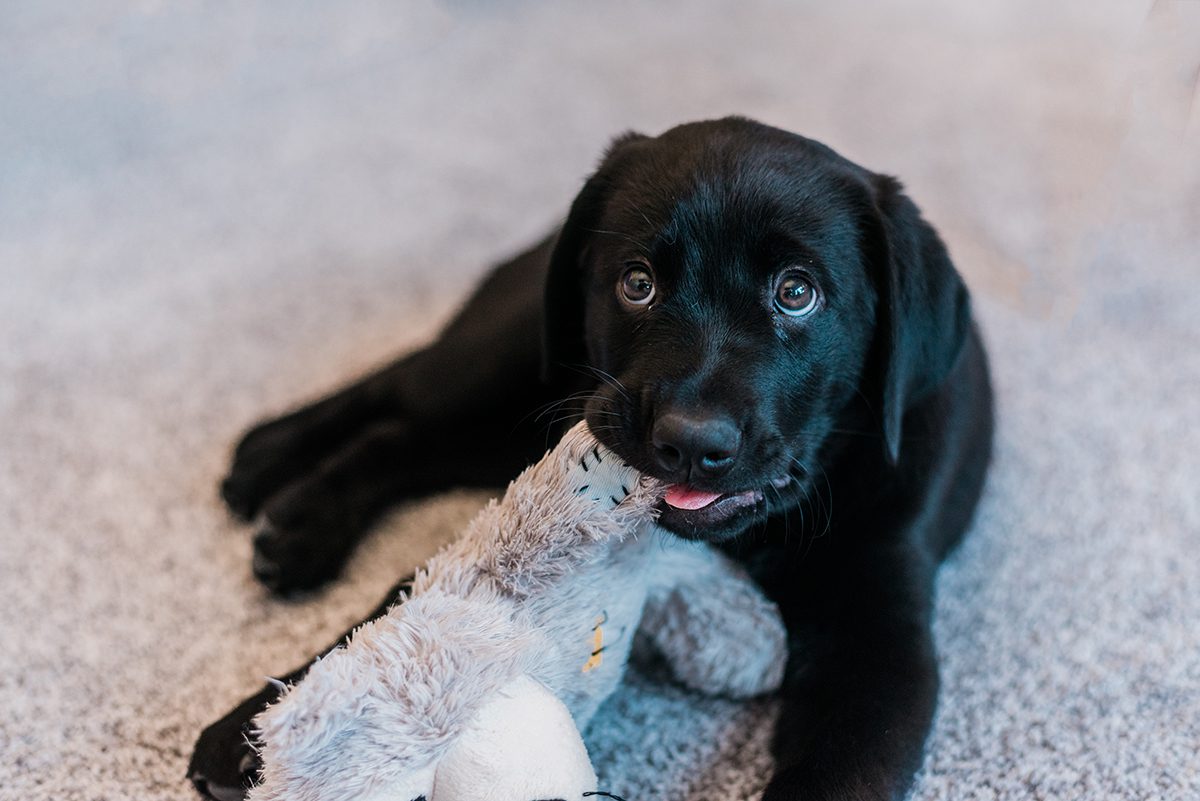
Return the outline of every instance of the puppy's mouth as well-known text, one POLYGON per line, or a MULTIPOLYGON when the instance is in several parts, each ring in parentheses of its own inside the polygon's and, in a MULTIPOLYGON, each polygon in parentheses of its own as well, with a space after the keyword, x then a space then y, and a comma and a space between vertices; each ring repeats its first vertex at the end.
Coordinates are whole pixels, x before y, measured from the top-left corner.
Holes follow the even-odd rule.
MULTIPOLYGON (((667 487, 659 506, 660 516, 658 521, 668 529, 683 537, 691 539, 709 539, 727 524, 745 515, 754 513, 762 507, 765 501, 765 487, 729 493, 713 492, 696 488, 686 484, 672 484, 667 487)), ((792 477, 774 478, 770 483, 776 490, 786 488, 792 481, 792 477)))

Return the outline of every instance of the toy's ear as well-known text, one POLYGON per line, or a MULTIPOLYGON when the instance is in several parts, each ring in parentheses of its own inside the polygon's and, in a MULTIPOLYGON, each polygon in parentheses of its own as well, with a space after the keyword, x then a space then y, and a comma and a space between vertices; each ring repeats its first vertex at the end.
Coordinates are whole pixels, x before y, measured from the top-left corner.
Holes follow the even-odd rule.
POLYGON ((894 465, 900 458, 903 416, 907 408, 940 385, 952 369, 971 328, 969 295, 940 238, 905 194, 899 182, 890 176, 872 175, 871 180, 875 206, 870 223, 869 266, 875 276, 878 300, 874 381, 888 460, 894 465))
POLYGON ((596 172, 587 181, 575 199, 552 252, 544 292, 542 375, 547 383, 563 383, 573 368, 577 369, 588 362, 584 325, 585 292, 583 282, 583 260, 590 237, 596 232, 597 224, 611 191, 613 179, 621 157, 634 143, 648 139, 640 134, 629 132, 613 140, 596 172))

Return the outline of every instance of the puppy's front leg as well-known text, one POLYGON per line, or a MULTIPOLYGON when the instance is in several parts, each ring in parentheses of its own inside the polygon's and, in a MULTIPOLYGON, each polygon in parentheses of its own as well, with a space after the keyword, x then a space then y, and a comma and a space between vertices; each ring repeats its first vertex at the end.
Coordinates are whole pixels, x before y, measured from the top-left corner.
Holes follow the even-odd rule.
POLYGON ((827 598, 818 618, 810 621, 821 649, 816 653, 804 653, 805 644, 792 654, 784 687, 784 708, 777 725, 774 747, 778 768, 764 796, 764 801, 899 801, 905 797, 920 762, 936 704, 938 675, 930 624, 932 570, 924 559, 893 554, 863 554, 860 563, 838 572, 831 583, 841 589, 827 598))
POLYGON ((275 592, 286 593, 313 588, 336 576, 370 525, 399 498, 420 496, 454 487, 500 487, 538 455, 536 437, 509 437, 510 428, 495 427, 482 430, 465 427, 448 431, 423 432, 401 421, 374 424, 311 473, 272 499, 265 509, 266 526, 255 538, 254 570, 257 577, 275 592))
POLYGON ((222 494, 232 511, 248 519, 265 509, 266 525, 256 541, 255 573, 274 590, 287 591, 311 588, 334 576, 373 518, 399 500, 456 486, 502 486, 524 466, 538 457, 551 443, 536 412, 541 404, 564 397, 567 390, 545 385, 540 381, 542 294, 552 237, 532 249, 495 269, 435 341, 321 401, 253 429, 238 446, 231 471, 222 484, 222 494))

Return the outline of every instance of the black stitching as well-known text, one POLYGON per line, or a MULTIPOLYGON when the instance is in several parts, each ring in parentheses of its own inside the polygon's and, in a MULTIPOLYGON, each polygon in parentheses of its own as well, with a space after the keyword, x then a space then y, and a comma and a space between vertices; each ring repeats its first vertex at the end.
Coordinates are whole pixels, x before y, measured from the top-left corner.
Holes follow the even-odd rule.
POLYGON ((628 495, 631 493, 630 492, 625 484, 622 484, 621 488, 624 495, 628 495))
POLYGON ((586 455, 585 457, 581 457, 580 462, 581 467, 583 468, 586 473, 589 469, 587 466, 585 459, 586 459, 586 455))
POLYGON ((592 451, 598 463, 603 461, 598 450, 598 446, 594 446, 592 451))
POLYGON ((577 494, 580 494, 585 492, 589 489, 590 485, 583 485, 582 487, 577 490, 577 494))
POLYGON ((614 506, 619 505, 621 501, 619 500, 614 496, 610 496, 610 500, 613 502, 614 506))

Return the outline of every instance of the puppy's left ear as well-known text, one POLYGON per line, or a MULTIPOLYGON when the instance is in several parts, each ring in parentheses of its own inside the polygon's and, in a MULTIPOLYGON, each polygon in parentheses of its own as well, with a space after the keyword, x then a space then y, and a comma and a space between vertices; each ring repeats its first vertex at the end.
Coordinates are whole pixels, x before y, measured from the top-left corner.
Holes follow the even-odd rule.
POLYGON ((585 306, 583 262, 587 247, 610 193, 613 177, 631 144, 648 139, 639 133, 628 132, 612 141, 595 173, 589 178, 575 199, 552 252, 545 286, 542 340, 542 378, 548 383, 572 383, 571 369, 588 363, 584 324, 585 306))
POLYGON ((874 190, 876 243, 872 256, 878 291, 877 331, 880 404, 887 459, 894 465, 900 458, 903 418, 907 409, 941 385, 953 368, 970 331, 971 319, 969 295, 939 236, 921 216, 917 207, 904 193, 899 182, 890 176, 874 175, 870 178, 874 190))

